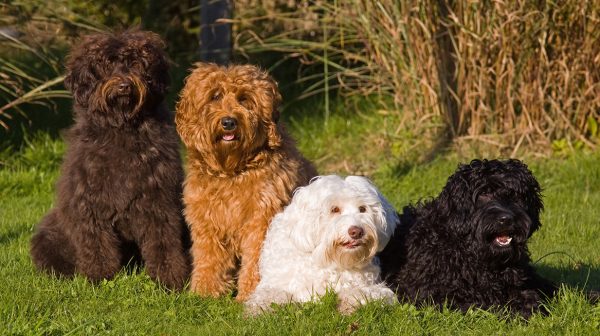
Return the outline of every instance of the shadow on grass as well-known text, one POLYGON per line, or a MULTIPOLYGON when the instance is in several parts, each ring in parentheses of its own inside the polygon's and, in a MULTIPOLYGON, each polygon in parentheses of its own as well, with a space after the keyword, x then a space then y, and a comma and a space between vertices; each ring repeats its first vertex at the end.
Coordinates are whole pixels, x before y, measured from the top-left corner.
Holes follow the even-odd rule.
POLYGON ((584 264, 576 264, 570 267, 569 266, 559 267, 542 264, 534 264, 534 266, 540 275, 558 284, 564 284, 570 287, 574 287, 585 290, 600 290, 600 268, 584 264))
POLYGON ((5 233, 1 234, 0 235, 0 245, 7 245, 15 241, 20 239, 23 235, 28 233, 30 228, 23 226, 20 227, 12 229, 5 233))

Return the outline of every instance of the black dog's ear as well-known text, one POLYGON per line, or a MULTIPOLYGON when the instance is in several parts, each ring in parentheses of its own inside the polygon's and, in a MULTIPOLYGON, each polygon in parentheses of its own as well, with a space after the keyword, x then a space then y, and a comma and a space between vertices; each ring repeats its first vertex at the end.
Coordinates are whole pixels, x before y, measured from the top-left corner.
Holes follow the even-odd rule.
POLYGON ((473 167, 470 165, 461 164, 455 172, 448 179, 441 193, 436 199, 437 209, 441 214, 450 227, 451 232, 459 236, 464 236, 469 234, 474 229, 470 222, 470 218, 474 210, 474 205, 472 197, 473 186, 469 184, 470 176, 473 172, 473 167))
POLYGON ((544 208, 541 194, 542 190, 538 182, 525 163, 515 159, 510 159, 505 162, 507 168, 510 174, 514 179, 516 183, 515 187, 516 191, 523 197, 528 215, 532 221, 532 225, 529 232, 529 237, 534 232, 540 228, 541 224, 540 219, 540 215, 544 208))

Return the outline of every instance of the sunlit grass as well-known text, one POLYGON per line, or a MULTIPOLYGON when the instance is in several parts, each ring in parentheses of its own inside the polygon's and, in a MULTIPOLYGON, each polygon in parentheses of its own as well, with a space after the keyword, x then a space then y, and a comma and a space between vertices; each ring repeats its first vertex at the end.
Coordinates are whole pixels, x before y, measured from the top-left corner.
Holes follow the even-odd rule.
MULTIPOLYGON (((565 282, 567 286, 555 300, 549 304, 550 316, 535 316, 528 322, 515 318, 501 318, 487 311, 474 310, 466 314, 429 308, 417 309, 408 303, 385 307, 373 302, 349 317, 335 312, 335 297, 328 295, 319 303, 284 306, 269 314, 255 318, 244 318, 243 307, 230 297, 218 299, 202 299, 188 293, 171 293, 156 285, 143 271, 122 272, 113 280, 93 286, 80 277, 73 279, 56 279, 39 273, 34 269, 29 256, 29 241, 35 225, 52 205, 60 160, 65 148, 63 141, 40 134, 32 137, 19 152, 2 154, 0 173, 0 315, 1 334, 148 335, 232 335, 302 335, 345 334, 372 335, 457 334, 466 335, 499 334, 522 335, 595 334, 600 326, 600 306, 592 306, 583 299, 577 288, 600 287, 600 250, 596 247, 600 229, 597 206, 600 202, 600 154, 574 155, 566 159, 527 160, 544 189, 546 209, 542 216, 543 226, 533 237, 530 244, 533 260, 538 260, 536 267, 552 280, 565 282)), ((286 110, 289 127, 303 152, 318 165, 322 173, 359 173, 364 169, 396 207, 439 193, 445 181, 461 160, 452 154, 445 154, 430 162, 420 163, 403 159, 403 155, 373 148, 372 142, 388 134, 393 128, 375 118, 375 113, 367 104, 358 107, 360 113, 343 114, 335 112, 326 126, 316 117, 310 117, 313 106, 286 110), (348 170, 337 162, 348 162, 348 170)), ((339 109, 355 107, 338 103, 339 109)), ((403 146, 401 139, 395 139, 397 146, 403 146)))

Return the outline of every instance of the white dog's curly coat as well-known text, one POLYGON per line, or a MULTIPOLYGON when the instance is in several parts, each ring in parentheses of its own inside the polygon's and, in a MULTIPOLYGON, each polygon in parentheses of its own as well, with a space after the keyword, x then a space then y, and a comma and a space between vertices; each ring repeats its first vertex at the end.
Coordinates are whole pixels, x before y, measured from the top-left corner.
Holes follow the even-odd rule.
POLYGON ((271 303, 306 302, 322 296, 328 289, 337 292, 340 311, 349 312, 369 300, 383 299, 386 303, 393 303, 396 299, 394 293, 380 282, 380 269, 375 254, 383 249, 393 233, 398 221, 397 213, 389 203, 366 178, 357 176, 340 177, 335 175, 316 177, 308 186, 297 189, 289 206, 274 217, 267 233, 260 257, 259 266, 261 279, 256 289, 245 305, 251 314, 269 309, 271 303))

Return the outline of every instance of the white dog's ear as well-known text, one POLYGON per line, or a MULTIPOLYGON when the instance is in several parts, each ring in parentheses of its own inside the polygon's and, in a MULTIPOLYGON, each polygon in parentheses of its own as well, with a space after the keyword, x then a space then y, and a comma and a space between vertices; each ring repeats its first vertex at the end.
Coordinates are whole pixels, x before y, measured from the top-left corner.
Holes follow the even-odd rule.
POLYGON ((320 177, 314 177, 308 186, 300 187, 295 190, 291 203, 286 207, 284 212, 285 218, 285 222, 289 225, 290 241, 299 249, 304 252, 312 252, 318 244, 314 236, 315 227, 318 225, 318 214, 313 204, 313 198, 311 194, 314 192, 314 182, 320 177))
POLYGON ((397 212, 394 208, 368 178, 360 176, 348 176, 345 181, 358 190, 365 194, 366 198, 372 200, 378 204, 371 204, 374 214, 379 242, 378 247, 378 253, 386 246, 394 232, 399 220, 397 212))
POLYGON ((296 189, 291 202, 284 211, 285 219, 289 226, 290 235, 290 239, 296 247, 305 252, 313 252, 321 242, 325 229, 321 227, 321 217, 323 204, 327 197, 339 190, 343 185, 343 179, 335 175, 328 176, 319 176, 312 179, 309 185, 296 189))

